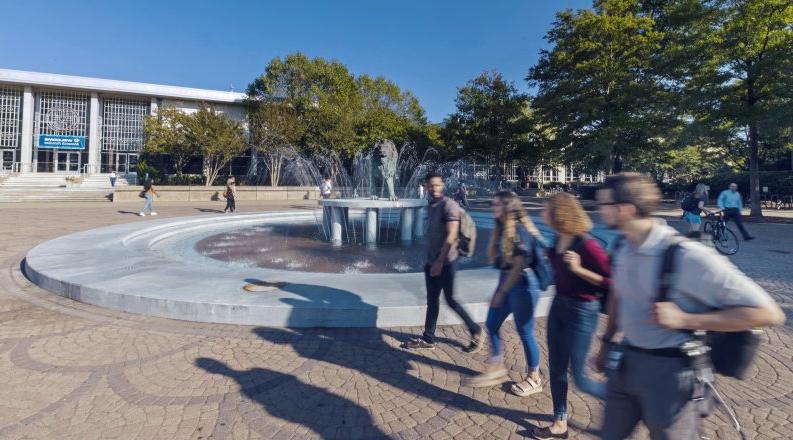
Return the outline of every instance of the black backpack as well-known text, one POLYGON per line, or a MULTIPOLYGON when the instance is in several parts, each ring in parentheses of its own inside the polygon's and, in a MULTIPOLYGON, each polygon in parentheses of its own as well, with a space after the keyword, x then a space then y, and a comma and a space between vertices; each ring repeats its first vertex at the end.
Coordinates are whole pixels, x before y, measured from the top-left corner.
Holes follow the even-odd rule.
POLYGON ((684 198, 681 203, 681 210, 689 212, 696 212, 699 208, 699 201, 692 193, 688 193, 684 198))
MULTIPOLYGON (((690 334, 694 334, 705 345, 709 347, 710 360, 715 371, 722 375, 740 379, 745 377, 746 372, 756 356, 760 341, 759 335, 751 330, 736 332, 695 332, 687 330, 680 330, 690 334)), ((677 236, 671 245, 664 251, 659 276, 659 287, 656 302, 668 301, 668 295, 674 281, 675 258, 685 238, 681 236, 677 236)))

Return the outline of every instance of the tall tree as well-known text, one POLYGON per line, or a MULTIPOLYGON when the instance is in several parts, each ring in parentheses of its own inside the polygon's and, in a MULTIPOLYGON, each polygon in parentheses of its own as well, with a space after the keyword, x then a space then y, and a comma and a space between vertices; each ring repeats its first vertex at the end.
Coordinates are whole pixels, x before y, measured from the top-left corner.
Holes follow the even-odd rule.
POLYGON ((565 162, 572 163, 577 169, 594 171, 606 168, 616 172, 620 171, 624 161, 647 150, 660 148, 658 137, 678 121, 667 113, 669 106, 660 104, 668 100, 668 91, 663 82, 653 72, 654 56, 659 48, 662 36, 654 27, 654 20, 642 13, 637 0, 595 0, 593 9, 560 12, 545 39, 554 46, 549 50, 541 51, 539 62, 530 70, 527 81, 538 90, 531 104, 539 122, 554 131, 554 137, 550 141, 553 148, 561 153, 565 162))
POLYGON ((528 115, 528 96, 518 91, 514 84, 507 82, 498 71, 484 72, 459 89, 456 99, 456 111, 447 118, 444 124, 443 135, 447 144, 452 146, 461 145, 463 154, 477 155, 487 159, 501 162, 510 161, 517 158, 519 153, 527 155, 530 126, 528 115))
POLYGON ((184 121, 188 116, 174 107, 161 107, 156 114, 145 118, 144 123, 144 132, 145 136, 144 151, 148 153, 169 155, 173 161, 177 176, 181 177, 184 169, 191 158, 199 154, 194 144, 188 142, 184 121))
POLYGON ((231 160, 244 152, 245 148, 245 139, 241 124, 214 110, 211 106, 202 104, 198 111, 184 118, 184 125, 186 129, 186 137, 188 141, 203 156, 203 164, 202 168, 206 186, 212 185, 223 167, 229 164, 231 160))
POLYGON ((394 83, 382 77, 373 78, 367 75, 362 75, 357 78, 359 90, 362 96, 362 113, 357 126, 359 142, 365 145, 371 145, 379 139, 390 139, 399 144, 403 142, 417 139, 411 139, 416 133, 426 130, 427 122, 424 111, 415 95, 407 91, 403 91, 394 83))
POLYGON ((256 152, 263 155, 263 162, 268 171, 271 186, 277 186, 280 180, 281 170, 285 160, 295 154, 298 145, 305 132, 305 128, 295 108, 286 102, 254 102, 250 103, 248 115, 250 136, 251 143, 256 152))
POLYGON ((691 98, 689 102, 693 113, 709 130, 709 136, 716 139, 739 140, 746 145, 750 174, 751 216, 761 216, 759 171, 760 149, 764 142, 776 139, 793 125, 790 118, 793 104, 793 20, 793 3, 789 0, 720 0, 708 2, 711 13, 705 27, 710 31, 705 39, 706 49, 690 56, 696 63, 692 66, 690 78, 686 78, 686 91, 691 98))

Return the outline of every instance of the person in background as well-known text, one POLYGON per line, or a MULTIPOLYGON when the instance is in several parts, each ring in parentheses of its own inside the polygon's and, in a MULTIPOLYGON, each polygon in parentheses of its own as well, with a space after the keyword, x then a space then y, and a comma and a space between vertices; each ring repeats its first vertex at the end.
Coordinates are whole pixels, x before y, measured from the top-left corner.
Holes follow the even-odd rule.
POLYGON ((708 198, 708 189, 706 185, 702 183, 696 185, 694 193, 691 195, 687 195, 687 202, 683 205, 690 204, 690 206, 686 206, 683 217, 690 225, 690 232, 694 232, 699 231, 702 223, 701 216, 701 212, 709 213, 705 208, 708 198))
POLYGON ((154 185, 154 179, 148 179, 144 181, 143 190, 145 201, 143 209, 140 211, 139 216, 145 216, 145 212, 148 210, 151 216, 156 216, 157 214, 153 209, 153 205, 154 197, 159 195, 158 194, 154 185))
POLYGON ((232 213, 236 211, 236 199, 237 195, 235 177, 230 177, 227 181, 225 190, 223 194, 226 199, 226 206, 224 209, 224 213, 232 213))
POLYGON ((425 281, 427 297, 427 307, 424 332, 421 337, 412 339, 402 344, 402 348, 411 349, 435 349, 435 333, 440 305, 440 295, 442 291, 447 304, 464 322, 470 334, 470 343, 464 350, 470 354, 479 351, 483 342, 483 332, 480 326, 473 320, 465 309, 454 299, 454 283, 456 271, 456 262, 458 255, 457 245, 461 216, 461 210, 458 204, 444 195, 445 185, 443 176, 436 172, 430 172, 425 179, 430 200, 427 210, 426 256, 425 265, 425 281))
POLYGON ((468 209, 467 196, 467 188, 464 182, 460 182, 460 183, 455 193, 455 199, 464 209, 468 209))
POLYGON ((326 176, 323 180, 322 184, 320 186, 320 192, 321 196, 323 199, 327 199, 331 198, 332 192, 332 185, 330 177, 326 176))
POLYGON ((419 199, 423 199, 426 197, 425 188, 425 182, 421 181, 418 185, 417 191, 417 195, 419 199))
POLYGON ((709 396, 699 394, 694 390, 701 389, 700 371, 695 371, 688 356, 680 347, 696 338, 692 331, 739 332, 758 327, 783 325, 786 315, 764 289, 744 274, 725 257, 695 240, 679 240, 680 235, 662 220, 650 216, 660 202, 661 194, 655 182, 640 173, 622 173, 610 176, 596 195, 602 222, 624 233, 623 242, 614 253, 608 308, 608 320, 601 348, 594 362, 598 369, 606 372, 608 378, 604 420, 600 435, 605 440, 628 439, 639 421, 643 421, 652 439, 698 439, 703 420, 708 411, 709 396), (659 274, 667 248, 677 243, 673 281, 665 301, 659 301, 659 274), (617 333, 623 334, 621 342, 611 343, 617 333))
POLYGON ((745 241, 753 240, 755 237, 751 236, 745 228, 742 219, 742 210, 743 208, 742 197, 738 190, 738 185, 735 183, 730 183, 729 188, 721 192, 717 200, 718 207, 724 211, 724 220, 726 221, 733 220, 739 229, 745 241))
POLYGON ((571 369, 573 380, 579 390, 600 399, 605 399, 605 383, 594 380, 587 376, 585 366, 592 339, 598 324, 602 298, 609 290, 611 269, 608 256, 597 240, 589 234, 593 224, 576 197, 568 193, 558 193, 549 199, 542 213, 544 222, 556 232, 555 245, 549 256, 555 279, 556 291, 547 320, 547 340, 549 364, 549 379, 553 404, 554 422, 549 426, 535 429, 533 434, 536 439, 544 440, 549 439, 568 438, 567 420, 569 416, 567 401, 568 375, 571 369))
POLYGON ((528 396, 542 391, 541 379, 539 370, 540 352, 534 333, 534 317, 540 294, 539 280, 531 268, 535 265, 536 240, 542 242, 542 238, 536 227, 523 208, 521 201, 516 194, 510 191, 500 191, 493 198, 491 208, 496 221, 488 249, 488 257, 500 271, 498 285, 491 299, 486 320, 486 326, 490 340, 490 355, 485 371, 466 380, 466 384, 473 387, 488 387, 502 383, 508 380, 507 370, 504 365, 504 354, 503 343, 499 332, 503 323, 511 313, 514 318, 514 323, 523 346, 528 372, 524 379, 510 387, 512 393, 522 397, 528 396))
POLYGON ((117 178, 116 172, 114 171, 112 171, 109 176, 109 179, 111 184, 111 188, 113 188, 114 189, 117 178))

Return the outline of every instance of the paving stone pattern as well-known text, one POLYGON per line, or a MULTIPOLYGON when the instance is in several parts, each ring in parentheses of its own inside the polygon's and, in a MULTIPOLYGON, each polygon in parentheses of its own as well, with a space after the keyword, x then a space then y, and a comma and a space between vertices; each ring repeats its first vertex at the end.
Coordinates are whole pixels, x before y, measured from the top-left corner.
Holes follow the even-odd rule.
MULTIPOLYGON (((421 328, 292 330, 192 323, 123 314, 77 303, 48 293, 29 283, 18 270, 25 252, 39 242, 71 232, 114 223, 149 220, 133 216, 139 205, 79 204, 17 205, 1 206, 0 271, 0 429, 1 439, 311 439, 509 439, 524 438, 535 424, 547 423, 551 410, 550 389, 529 398, 519 398, 506 392, 507 386, 475 390, 461 385, 462 378, 482 368, 486 354, 468 355, 461 350, 466 334, 462 326, 448 326, 438 329, 443 342, 434 352, 414 353, 398 349, 400 342, 421 332, 421 328)), ((793 248, 793 225, 750 224, 759 240, 745 245, 733 260, 764 286, 783 304, 790 320, 786 327, 765 332, 767 341, 747 381, 721 380, 719 384, 752 439, 793 438, 793 313, 791 259, 793 248)), ((595 438, 603 406, 570 388, 572 438, 595 438)), ((504 328, 511 379, 519 379, 526 364, 511 323, 504 328)), ((218 209, 218 204, 172 204, 157 206, 161 216, 184 216, 218 209)), ((738 438, 725 415, 719 411, 707 421, 707 438, 738 438)), ((307 205, 242 205, 241 212, 272 209, 305 209, 307 205)), ((539 321, 537 332, 543 347, 543 369, 546 364, 544 320, 539 321)), ((633 436, 644 439, 647 433, 640 427, 633 436)))

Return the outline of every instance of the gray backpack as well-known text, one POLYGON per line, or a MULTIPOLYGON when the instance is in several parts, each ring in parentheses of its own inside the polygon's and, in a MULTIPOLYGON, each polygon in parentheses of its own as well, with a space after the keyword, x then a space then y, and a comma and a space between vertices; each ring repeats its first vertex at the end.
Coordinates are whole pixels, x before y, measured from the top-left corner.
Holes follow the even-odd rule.
POLYGON ((477 230, 476 232, 476 225, 473 219, 466 211, 461 208, 460 211, 460 226, 457 247, 459 255, 466 257, 474 256, 477 230))

